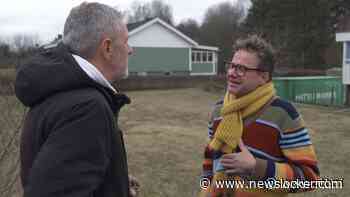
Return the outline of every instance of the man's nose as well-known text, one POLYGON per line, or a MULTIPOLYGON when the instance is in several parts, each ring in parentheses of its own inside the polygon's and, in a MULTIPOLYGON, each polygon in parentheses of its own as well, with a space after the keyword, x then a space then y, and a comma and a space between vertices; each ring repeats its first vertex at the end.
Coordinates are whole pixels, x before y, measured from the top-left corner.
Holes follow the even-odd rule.
POLYGON ((230 68, 229 70, 228 68, 227 75, 229 77, 238 77, 236 72, 235 69, 236 68, 230 68))

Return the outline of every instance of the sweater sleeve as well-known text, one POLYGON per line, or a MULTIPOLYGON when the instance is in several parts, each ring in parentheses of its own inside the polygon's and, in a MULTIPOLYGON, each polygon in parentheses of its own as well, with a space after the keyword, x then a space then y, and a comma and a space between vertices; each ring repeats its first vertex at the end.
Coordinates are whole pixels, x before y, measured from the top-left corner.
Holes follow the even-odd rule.
MULTIPOLYGON (((204 178, 211 180, 213 175, 213 155, 212 151, 209 146, 209 143, 205 146, 204 153, 204 157, 202 167, 202 174, 201 178, 203 179, 204 178)), ((213 123, 211 119, 208 124, 208 142, 212 137, 212 131, 213 123)))
POLYGON ((53 126, 47 139, 41 148, 37 156, 29 173, 29 182, 24 188, 24 197, 91 197, 95 189, 101 184, 110 160, 110 146, 108 139, 108 133, 111 128, 111 120, 108 116, 104 104, 97 101, 91 100, 72 107, 67 113, 63 113, 61 119, 53 126))
MULTIPOLYGON (((281 132, 279 140, 279 146, 286 160, 282 162, 276 162, 271 160, 267 160, 265 179, 270 179, 290 181, 297 180, 304 180, 311 181, 319 179, 319 169, 317 164, 317 160, 313 145, 310 137, 308 128, 305 125, 303 120, 301 116, 291 104, 289 111, 292 111, 293 115, 286 118, 281 125, 281 132)), ((283 189, 284 192, 300 192, 305 191, 310 189, 300 188, 290 188, 288 189, 283 189)))
MULTIPOLYGON (((204 150, 204 157, 202 165, 202 172, 201 179, 206 179, 210 181, 208 182, 211 182, 213 177, 213 163, 214 153, 212 149, 210 148, 209 144, 211 140, 212 140, 214 136, 214 132, 219 124, 221 120, 220 115, 220 110, 222 106, 222 99, 215 104, 215 105, 211 113, 210 114, 209 122, 208 123, 208 142, 205 147, 204 150)), ((205 191, 202 190, 202 192, 199 196, 206 196, 205 191)))

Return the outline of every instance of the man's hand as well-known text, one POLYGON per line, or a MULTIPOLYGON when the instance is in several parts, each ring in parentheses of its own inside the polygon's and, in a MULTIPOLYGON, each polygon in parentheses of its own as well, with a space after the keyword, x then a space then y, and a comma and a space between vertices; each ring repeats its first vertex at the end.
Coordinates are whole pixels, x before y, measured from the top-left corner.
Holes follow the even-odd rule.
POLYGON ((239 147, 241 150, 241 152, 237 153, 226 154, 222 156, 221 163, 225 169, 225 173, 231 175, 235 175, 242 176, 251 175, 254 173, 256 166, 256 160, 244 144, 241 138, 239 142, 239 147))
POLYGON ((129 175, 129 197, 137 197, 139 193, 140 185, 137 179, 135 179, 137 178, 131 175, 129 175))

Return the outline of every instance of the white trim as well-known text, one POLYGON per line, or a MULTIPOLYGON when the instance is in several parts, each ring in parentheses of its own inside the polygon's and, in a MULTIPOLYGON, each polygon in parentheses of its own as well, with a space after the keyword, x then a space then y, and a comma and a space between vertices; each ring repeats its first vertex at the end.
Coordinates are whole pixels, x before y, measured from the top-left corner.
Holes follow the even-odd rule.
POLYGON ((214 60, 215 58, 214 57, 216 53, 214 52, 212 52, 212 62, 213 68, 213 72, 217 74, 217 70, 215 65, 216 65, 214 60))
POLYGON ((176 33, 181 37, 190 43, 195 46, 198 46, 199 44, 187 36, 176 29, 165 22, 158 18, 156 18, 158 22, 159 22, 165 26, 165 27, 169 27, 168 28, 176 33))
POLYGON ((218 53, 213 53, 213 65, 214 69, 213 69, 216 74, 218 74, 218 68, 217 63, 218 65, 217 60, 217 56, 216 58, 217 54, 218 53))
POLYGON ((216 75, 216 73, 214 72, 210 73, 190 73, 191 76, 203 76, 212 75, 216 75))
POLYGON ((128 33, 130 37, 139 32, 158 22, 159 23, 165 27, 172 31, 183 39, 189 43, 194 46, 198 46, 198 43, 193 40, 182 33, 176 29, 165 22, 158 18, 156 18, 135 29, 128 33))
POLYGON ((154 24, 155 22, 156 17, 155 19, 151 20, 144 24, 134 29, 128 33, 129 37, 130 37, 140 31, 154 24))
POLYGON ((201 49, 214 51, 218 51, 220 49, 217 47, 207 46, 203 45, 199 45, 194 48, 199 49, 201 49))
POLYGON ((344 85, 345 83, 346 85, 346 78, 345 80, 346 76, 346 70, 345 72, 346 61, 346 42, 343 42, 343 59, 342 63, 343 61, 342 69, 342 73, 343 77, 342 75, 343 81, 342 79, 344 85))
POLYGON ((342 68, 343 72, 343 80, 344 78, 344 67, 346 64, 346 42, 343 42, 343 62, 342 60, 343 64, 343 70, 342 68))
POLYGON ((347 50, 349 50, 347 47, 347 43, 345 42, 343 42, 343 65, 342 70, 343 78, 342 76, 343 80, 342 79, 343 83, 344 84, 348 84, 346 85, 350 84, 350 71, 349 73, 350 69, 350 64, 347 64, 346 58, 347 52, 347 50))
POLYGON ((350 41, 350 32, 345 32, 341 33, 336 33, 336 41, 339 42, 350 41))
POLYGON ((192 50, 193 49, 189 48, 189 71, 192 72, 192 50))

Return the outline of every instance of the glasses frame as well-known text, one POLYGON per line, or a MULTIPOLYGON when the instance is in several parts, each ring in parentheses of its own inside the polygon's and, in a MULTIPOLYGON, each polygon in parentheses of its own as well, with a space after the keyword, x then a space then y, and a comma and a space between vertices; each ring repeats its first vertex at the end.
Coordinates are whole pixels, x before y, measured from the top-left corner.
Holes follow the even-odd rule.
POLYGON ((240 64, 236 64, 230 61, 224 61, 225 65, 226 65, 226 69, 229 70, 234 68, 234 72, 239 76, 241 77, 245 76, 247 71, 251 71, 264 72, 269 72, 264 70, 263 70, 259 68, 249 68, 248 66, 240 64))

